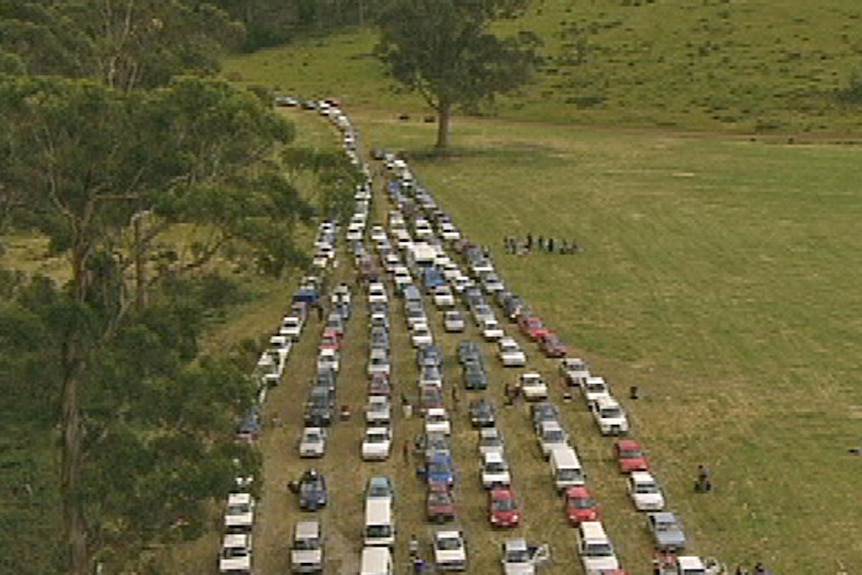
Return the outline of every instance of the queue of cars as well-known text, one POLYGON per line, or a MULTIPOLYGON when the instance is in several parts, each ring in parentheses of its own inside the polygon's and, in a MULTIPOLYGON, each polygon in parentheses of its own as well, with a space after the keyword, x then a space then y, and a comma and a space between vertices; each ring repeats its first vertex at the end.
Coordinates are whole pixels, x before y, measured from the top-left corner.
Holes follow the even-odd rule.
MULTIPOLYGON (((536 342, 545 356, 561 358, 560 369, 568 383, 581 389, 599 430, 605 435, 626 435, 628 419, 605 385, 604 395, 585 363, 567 357, 568 350, 561 338, 532 314, 523 299, 507 290, 487 250, 465 243, 459 231, 419 184, 402 159, 383 153, 380 157, 392 177, 388 189, 391 202, 398 208, 388 214, 389 232, 373 225, 370 234, 383 268, 389 272, 395 294, 403 297, 411 341, 417 352, 418 386, 425 433, 415 446, 422 457, 424 478, 427 484, 426 516, 430 522, 447 522, 457 518, 453 489, 456 479, 450 444, 452 422, 443 404, 442 352, 435 345, 422 295, 426 294, 444 317, 445 331, 460 332, 468 320, 476 324, 484 340, 496 345, 499 360, 503 366, 526 368, 527 354, 496 315, 494 302, 522 335, 536 342), (469 270, 465 275, 443 247, 457 250, 469 270), (465 303, 467 314, 457 308, 456 297, 465 303)), ((564 496, 567 519, 576 529, 575 539, 586 573, 621 573, 613 548, 601 525, 601 512, 588 485, 571 438, 559 419, 559 408, 549 401, 548 385, 538 373, 527 371, 519 376, 514 387, 531 405, 530 411, 540 453, 548 460, 555 488, 564 496)), ((367 427, 360 452, 365 461, 387 459, 391 451, 391 394, 389 350, 389 288, 377 275, 375 260, 362 247, 370 199, 370 185, 355 195, 357 212, 346 230, 360 274, 368 278, 368 305, 370 309, 369 394, 365 414, 367 427)), ((300 457, 323 457, 328 428, 338 416, 335 394, 343 327, 349 317, 350 289, 340 286, 342 299, 329 319, 319 347, 317 381, 312 384, 306 409, 307 425, 300 442, 300 457)), ((496 426, 494 405, 477 399, 470 406, 470 421, 477 429, 482 484, 488 489, 488 522, 502 528, 518 525, 523 515, 511 485, 511 472, 505 457, 505 440, 496 426)), ((370 481, 366 489, 361 575, 385 575, 394 572, 391 549, 395 541, 394 490, 388 479, 379 475, 370 481)), ((638 453, 647 461, 638 443, 622 438, 614 443, 614 455, 630 478, 627 484, 635 507, 646 512, 648 526, 660 549, 674 553, 681 550, 679 522, 664 515, 661 489, 647 471, 629 470, 638 453), (659 490, 661 505, 648 497, 650 488, 659 490)), ((291 549, 291 570, 297 574, 322 570, 323 536, 320 521, 304 520, 296 524, 291 549)), ((437 570, 467 570, 467 535, 459 528, 435 529, 431 549, 437 570)), ((505 573, 529 574, 550 557, 550 548, 508 538, 501 546, 501 566, 505 573)), ((269 376, 267 388, 276 379, 311 305, 285 318, 268 358, 261 367, 269 376)), ((314 469, 308 469, 299 483, 300 505, 312 511, 327 505, 326 478, 314 469)), ((478 345, 460 354, 463 386, 470 391, 488 388, 483 356, 478 345)), ((350 123, 334 104, 323 102, 315 108, 341 129, 350 160, 361 165, 350 123)), ((318 276, 337 261, 333 222, 330 246, 316 244, 314 263, 318 276)), ((680 575, 695 575, 693 558, 685 557, 676 562, 680 575)), ((230 541, 239 557, 244 544, 251 555, 250 529, 245 541, 230 541)), ((306 287, 313 288, 315 275, 306 287)))
MULTIPOLYGON (((495 300, 509 321, 514 322, 522 336, 536 343, 545 357, 560 358, 560 371, 566 384, 579 390, 601 435, 617 437, 612 449, 621 471, 628 476, 627 487, 635 508, 646 513, 648 530, 653 535, 656 551, 678 553, 685 550, 685 538, 674 515, 654 515, 664 512, 664 497, 656 479, 650 473, 647 454, 636 440, 628 438, 629 422, 623 406, 611 393, 606 380, 590 373, 588 366, 580 358, 568 357, 569 349, 561 337, 532 312, 523 299, 509 291, 495 270, 488 249, 460 241, 449 246, 457 249, 469 272, 462 275, 447 261, 440 265, 453 293, 460 295, 472 319, 485 340, 496 344, 500 363, 506 367, 526 367, 526 353, 516 339, 507 334, 490 303, 495 300)), ((613 547, 601 524, 601 512, 589 487, 574 446, 559 418, 559 409, 550 402, 548 385, 539 373, 528 371, 519 376, 515 384, 516 394, 532 404, 533 421, 541 453, 549 462, 555 487, 563 496, 568 520, 577 530, 577 544, 584 568, 589 573, 622 572, 613 547)), ((508 488, 511 481, 502 451, 493 445, 500 439, 490 434, 480 440, 482 485, 489 489, 489 522, 498 525, 510 524, 520 515, 515 498, 508 488)), ((448 221, 429 193, 418 185, 411 174, 409 178, 393 179, 388 187, 390 200, 404 210, 413 212, 416 225, 424 230, 448 221)), ((465 389, 484 389, 480 375, 482 366, 481 353, 473 345, 461 345, 459 353, 465 389)), ((681 574, 698 573, 690 565, 698 565, 698 558, 686 557, 681 561, 673 561, 681 574)), ((422 242, 433 241, 433 236, 423 231, 422 242)), ((476 403, 470 417, 481 412, 480 404, 476 403)), ((397 158, 385 157, 394 166, 397 158)), ((410 172, 402 161, 401 169, 410 172)))

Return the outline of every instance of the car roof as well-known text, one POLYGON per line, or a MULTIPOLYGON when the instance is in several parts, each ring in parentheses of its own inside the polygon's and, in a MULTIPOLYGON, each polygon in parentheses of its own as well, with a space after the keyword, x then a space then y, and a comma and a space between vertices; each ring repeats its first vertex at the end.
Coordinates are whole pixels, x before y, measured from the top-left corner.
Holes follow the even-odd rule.
POLYGON ((646 471, 635 471, 630 474, 630 479, 635 483, 655 483, 655 479, 652 474, 646 471))
POLYGON ((587 486, 583 485, 579 485, 575 486, 569 486, 566 490, 566 495, 569 497, 577 497, 592 496, 592 491, 587 486))
POLYGON ((617 446, 621 449, 640 449, 641 447, 640 443, 636 440, 632 439, 621 439, 617 441, 617 446))
POLYGON ((317 520, 303 520, 296 523, 295 527, 294 536, 297 539, 301 539, 319 537, 320 533, 320 522, 317 520))

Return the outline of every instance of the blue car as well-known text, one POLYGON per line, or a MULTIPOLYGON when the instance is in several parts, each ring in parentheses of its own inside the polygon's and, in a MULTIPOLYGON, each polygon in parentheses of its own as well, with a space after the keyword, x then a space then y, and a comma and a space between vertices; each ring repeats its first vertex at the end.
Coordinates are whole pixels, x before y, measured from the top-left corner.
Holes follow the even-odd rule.
POLYGON ((434 454, 427 462, 424 472, 425 478, 428 484, 442 483, 452 487, 455 482, 455 475, 451 456, 444 454, 434 454))
POLYGON ((309 469, 302 476, 299 487, 300 507, 302 510, 315 511, 326 506, 328 501, 327 487, 325 477, 315 469, 309 469))

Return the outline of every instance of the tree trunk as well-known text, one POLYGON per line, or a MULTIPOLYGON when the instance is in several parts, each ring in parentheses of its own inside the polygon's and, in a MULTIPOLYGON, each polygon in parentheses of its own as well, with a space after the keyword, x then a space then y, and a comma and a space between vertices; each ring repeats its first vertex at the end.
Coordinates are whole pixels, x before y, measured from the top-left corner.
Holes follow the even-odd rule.
MULTIPOLYGON (((62 437, 61 448, 61 490, 65 538, 68 549, 68 575, 88 575, 90 571, 86 523, 82 498, 81 473, 83 434, 80 399, 81 375, 85 364, 78 318, 71 318, 71 324, 65 326, 62 358, 63 370, 60 423, 62 437)), ((86 260, 87 248, 76 244, 72 258, 76 303, 83 303, 88 287, 86 260)))
POLYGON ((439 150, 444 150, 448 148, 449 142, 449 131, 452 105, 449 103, 442 103, 438 108, 437 138, 435 148, 439 150))
MULTIPOLYGON (((81 495, 80 475, 82 433, 81 417, 79 399, 80 383, 77 366, 67 366, 67 373, 63 381, 62 411, 62 443, 61 480, 64 527, 69 556, 68 561, 68 575, 89 575, 89 560, 87 546, 87 532, 81 495)), ((69 341, 65 361, 74 361, 73 356, 77 355, 77 344, 69 341)))

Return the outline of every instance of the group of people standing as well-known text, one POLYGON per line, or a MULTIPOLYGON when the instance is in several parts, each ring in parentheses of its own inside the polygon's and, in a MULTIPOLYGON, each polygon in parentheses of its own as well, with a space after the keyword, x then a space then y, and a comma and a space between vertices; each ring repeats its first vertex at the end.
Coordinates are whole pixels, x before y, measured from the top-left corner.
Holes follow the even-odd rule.
POLYGON ((534 251, 550 253, 569 254, 583 251, 583 248, 573 239, 569 241, 565 239, 556 239, 552 237, 545 238, 544 236, 533 237, 532 233, 528 233, 524 239, 513 236, 508 236, 504 237, 504 246, 505 252, 509 254, 522 255, 530 254, 534 251))

